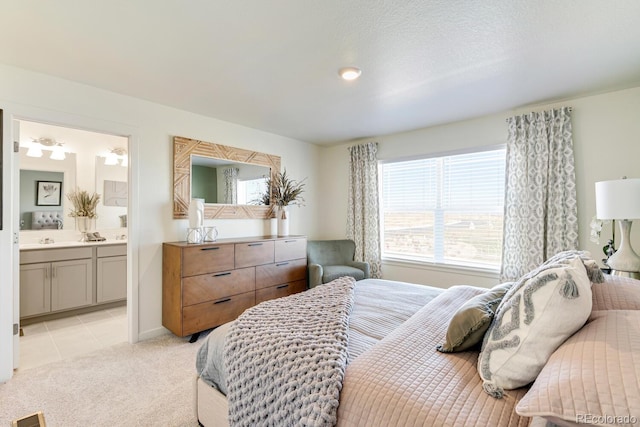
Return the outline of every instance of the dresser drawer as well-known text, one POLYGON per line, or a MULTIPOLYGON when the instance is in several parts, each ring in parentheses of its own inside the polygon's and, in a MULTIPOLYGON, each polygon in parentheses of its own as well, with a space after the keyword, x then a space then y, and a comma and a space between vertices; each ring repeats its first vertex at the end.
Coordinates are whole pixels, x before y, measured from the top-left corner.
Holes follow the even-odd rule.
POLYGON ((208 273, 231 270, 234 268, 234 244, 218 245, 213 244, 211 245, 200 245, 192 247, 183 248, 183 257, 182 276, 184 277, 208 273))
POLYGON ((292 282, 260 289, 256 291, 256 304, 265 301, 286 296, 297 293, 305 291, 307 288, 307 284, 306 280, 301 280, 292 282))
POLYGON ((191 334, 215 327, 235 319, 247 309, 255 304, 255 292, 249 292, 213 301, 184 307, 183 311, 182 336, 191 334))
POLYGON ((255 267, 240 269, 188 277, 183 279, 183 293, 182 298, 183 306, 187 306, 208 301, 220 299, 229 296, 249 292, 255 290, 255 267))
POLYGON ((277 263, 283 261, 304 258, 306 258, 306 244, 307 240, 304 238, 300 238, 298 239, 287 239, 275 241, 275 262, 277 263))
POLYGON ((259 289, 272 286, 300 280, 306 280, 306 273, 307 261, 306 258, 297 260, 279 262, 274 264, 264 265, 256 267, 256 289, 259 289))
POLYGON ((239 268, 274 263, 274 241, 262 241, 260 242, 239 243, 235 244, 235 268, 239 268))

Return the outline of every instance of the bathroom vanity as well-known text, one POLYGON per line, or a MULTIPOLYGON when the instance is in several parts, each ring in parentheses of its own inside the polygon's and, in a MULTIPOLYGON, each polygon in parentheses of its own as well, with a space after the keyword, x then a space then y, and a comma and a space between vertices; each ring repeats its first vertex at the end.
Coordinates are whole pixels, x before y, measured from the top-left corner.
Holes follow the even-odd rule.
POLYGON ((25 245, 20 251, 20 312, 21 320, 35 321, 52 314, 66 313, 71 314, 75 310, 89 311, 115 305, 120 305, 126 300, 127 284, 127 273, 126 244, 119 241, 94 243, 80 243, 73 242, 51 245, 25 245))

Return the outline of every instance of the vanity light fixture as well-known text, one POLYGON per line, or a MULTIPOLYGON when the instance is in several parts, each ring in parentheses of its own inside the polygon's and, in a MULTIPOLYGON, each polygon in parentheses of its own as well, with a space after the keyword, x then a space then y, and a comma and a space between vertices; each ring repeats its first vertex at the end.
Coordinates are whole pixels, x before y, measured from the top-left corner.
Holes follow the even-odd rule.
POLYGON ((40 144, 35 140, 33 140, 28 149, 26 155, 30 157, 42 157, 43 153, 41 144, 40 144))
POLYGON ((63 147, 63 143, 59 142, 52 138, 45 138, 44 137, 37 139, 32 139, 27 152, 26 155, 30 157, 43 157, 43 149, 51 150, 52 152, 49 158, 56 160, 65 160, 65 153, 63 147))
POLYGON ((57 160, 65 160, 66 156, 62 143, 57 143, 53 148, 50 157, 50 159, 57 160))
POLYGON ((349 81, 357 79, 361 74, 362 72, 359 68, 355 67, 344 67, 339 70, 339 74, 342 79, 349 81))
POLYGON ((105 156, 104 165, 117 165, 120 161, 123 167, 127 165, 127 150, 123 148, 115 148, 110 150, 110 152, 105 156))

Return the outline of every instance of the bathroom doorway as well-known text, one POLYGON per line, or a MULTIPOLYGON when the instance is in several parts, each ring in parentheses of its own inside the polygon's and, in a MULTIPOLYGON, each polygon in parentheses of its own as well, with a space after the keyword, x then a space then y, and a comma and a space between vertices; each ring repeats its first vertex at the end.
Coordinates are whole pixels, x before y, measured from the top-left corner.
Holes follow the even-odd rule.
POLYGON ((128 340, 127 295, 128 269, 127 265, 128 225, 129 138, 25 120, 19 120, 19 151, 20 177, 18 181, 20 205, 20 321, 21 327, 19 369, 23 370, 97 350, 128 340), (100 196, 87 230, 82 229, 76 217, 70 215, 75 209, 68 196, 74 192, 100 196))

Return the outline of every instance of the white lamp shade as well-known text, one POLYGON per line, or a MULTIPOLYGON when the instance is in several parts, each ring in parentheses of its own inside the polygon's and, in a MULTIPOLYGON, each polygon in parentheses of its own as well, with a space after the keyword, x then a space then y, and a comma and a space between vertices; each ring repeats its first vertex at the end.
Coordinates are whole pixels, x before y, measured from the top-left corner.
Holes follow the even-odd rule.
POLYGON ((631 220, 640 218, 640 179, 620 179, 615 180, 596 182, 595 186, 596 198, 596 215, 598 219, 605 220, 613 219, 618 220, 626 219, 631 220))
POLYGON ((36 143, 33 143, 28 149, 26 155, 30 157, 42 157, 43 155, 42 149, 40 144, 36 143))
POLYGON ((117 165, 118 163, 118 157, 116 153, 111 152, 105 157, 104 164, 107 165, 117 165))
POLYGON ((54 147, 52 152, 50 156, 50 159, 57 160, 65 160, 66 156, 63 147, 58 145, 54 147))

